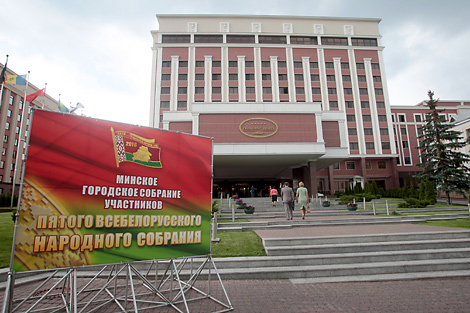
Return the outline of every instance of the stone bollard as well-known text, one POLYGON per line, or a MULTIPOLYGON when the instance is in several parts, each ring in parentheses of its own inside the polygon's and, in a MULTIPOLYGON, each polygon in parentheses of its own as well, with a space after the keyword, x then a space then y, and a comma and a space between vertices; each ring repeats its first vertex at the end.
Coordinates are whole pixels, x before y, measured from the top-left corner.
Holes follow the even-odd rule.
POLYGON ((375 198, 373 201, 372 199, 373 210, 373 214, 376 215, 375 202, 375 198))
POLYGON ((212 234, 211 241, 213 242, 217 242, 221 240, 218 238, 217 237, 217 227, 218 229, 217 220, 217 212, 214 212, 214 216, 212 220, 212 234))
POLYGON ((366 207, 366 199, 367 198, 363 197, 363 201, 364 205, 363 208, 365 211, 366 207))
POLYGON ((386 207, 387 215, 391 215, 389 213, 389 207, 388 200, 386 200, 386 207))

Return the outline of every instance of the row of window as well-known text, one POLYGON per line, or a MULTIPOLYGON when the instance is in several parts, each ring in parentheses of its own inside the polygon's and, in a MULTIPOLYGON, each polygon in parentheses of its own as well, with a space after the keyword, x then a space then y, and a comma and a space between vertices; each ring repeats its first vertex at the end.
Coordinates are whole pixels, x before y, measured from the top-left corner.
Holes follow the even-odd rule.
MULTIPOLYGON (((380 128, 379 132, 381 136, 388 136, 389 134, 388 128, 380 128)), ((348 128, 348 134, 351 136, 355 136, 358 134, 356 128, 348 128)), ((367 136, 371 136, 373 135, 373 131, 372 128, 364 128, 364 135, 367 136)))
MULTIPOLYGON (((350 142, 349 144, 350 150, 359 150, 359 143, 357 142, 350 142)), ((375 145, 374 142, 366 142, 366 150, 373 150, 375 149, 375 145)), ((390 142, 383 142, 381 143, 383 151, 384 150, 389 150, 391 149, 390 142)))
MULTIPOLYGON (((213 73, 211 77, 213 81, 219 81, 223 78, 221 73, 213 73)), ((195 80, 202 81, 206 78, 204 73, 195 73, 195 80)), ((163 73, 161 77, 162 81, 171 81, 171 74, 163 73)), ((178 81, 188 81, 188 74, 178 74, 178 81)), ((294 74, 295 81, 304 81, 304 74, 294 74)), ((320 74, 310 74, 311 81, 320 81, 320 74)), ((251 80, 255 80, 255 74, 251 73, 245 74, 245 79, 249 81, 251 80)), ((288 75, 286 74, 278 74, 279 81, 288 81, 288 75)), ((229 80, 238 80, 238 73, 229 73, 229 80)), ((262 81, 271 81, 271 74, 262 74, 262 81)), ((351 75, 342 75, 342 80, 345 82, 351 82, 351 75)), ((366 82, 366 75, 358 75, 357 78, 358 82, 366 82)), ((373 82, 382 83, 381 76, 373 76, 373 82)), ((335 75, 327 75, 327 80, 332 82, 336 81, 335 75)))
MULTIPOLYGON (((201 60, 197 60, 195 63, 195 68, 201 68, 205 67, 205 61, 201 60)), ((212 60, 212 67, 216 68, 220 68, 222 64, 220 60, 212 60)), ((293 61, 293 68, 303 68, 303 61, 293 61)), ((188 61, 180 60, 182 61, 178 61, 178 66, 182 68, 188 68, 188 61)), ((281 68, 287 68, 287 61, 277 61, 278 67, 281 68)), ((167 68, 171 67, 171 60, 162 61, 162 67, 167 68)), ((350 69, 350 66, 348 62, 341 62, 340 65, 341 69, 350 69)), ((267 68, 271 67, 271 61, 262 61, 261 63, 262 67, 267 68)), ((309 67, 313 69, 318 69, 318 62, 313 61, 309 63, 309 67)), ((254 68, 254 61, 245 61, 245 67, 250 68, 254 68)), ((334 69, 334 62, 325 62, 325 68, 330 69, 334 69)), ((359 70, 365 70, 365 63, 356 63, 356 68, 359 70)), ((229 67, 238 67, 238 61, 234 60, 228 62, 229 67)), ((371 63, 371 68, 374 70, 379 70, 380 68, 379 63, 371 63)))
MULTIPOLYGON (((350 122, 355 122, 356 120, 356 119, 355 115, 349 114, 347 114, 346 117, 347 121, 350 122)), ((371 122, 371 115, 365 114, 363 114, 362 117, 364 122, 371 122)), ((387 122, 387 117, 388 116, 379 114, 378 117, 378 121, 381 122, 387 122)))
MULTIPOLYGON (((351 170, 357 169, 356 168, 356 163, 352 161, 346 161, 345 164, 346 169, 351 170)), ((380 160, 376 162, 378 170, 379 169, 386 169, 387 167, 387 162, 385 161, 380 160)), ((368 161, 366 161, 365 164, 365 168, 368 169, 372 169, 372 162, 368 161)), ((336 163, 333 165, 333 169, 341 169, 340 167, 340 163, 336 163)))
MULTIPOLYGON (((318 45, 320 41, 322 45, 349 46, 348 37, 340 37, 312 36, 296 36, 292 35, 288 36, 277 35, 273 36, 267 35, 258 35, 256 40, 256 35, 226 35, 226 43, 232 43, 253 44, 257 43, 262 44, 287 44, 308 45, 318 45)), ((194 37, 193 43, 224 43, 224 35, 205 35, 195 34, 194 37)), ((162 43, 191 43, 191 35, 162 35, 162 43)), ((378 46, 377 38, 351 38, 351 46, 378 46)))
MULTIPOLYGON (((312 95, 321 95, 321 87, 312 87, 312 95)), ((289 94, 289 87, 279 87, 279 94, 289 94)), ((337 89, 333 87, 326 89, 329 95, 337 95, 337 89)), ((212 87, 212 94, 221 94, 222 87, 212 87)), ((272 94, 272 87, 262 87, 263 94, 272 94)), ((305 94, 305 90, 304 87, 295 87, 296 94, 305 94)), ((161 94, 170 94, 170 87, 161 87, 161 94)), ((187 94, 187 87, 178 87, 178 94, 187 94)), ((204 87, 195 87, 195 94, 204 94, 204 87)), ((238 87, 229 87, 229 94, 238 94, 238 87)), ((255 94, 255 87, 246 87, 246 94, 255 94)), ((367 88, 359 88, 359 95, 368 95, 368 91, 367 88)), ((375 88, 375 95, 383 95, 383 88, 375 88)), ((352 95, 352 88, 344 88, 345 95, 352 95)), ((368 102, 364 102, 365 107, 368 102)))

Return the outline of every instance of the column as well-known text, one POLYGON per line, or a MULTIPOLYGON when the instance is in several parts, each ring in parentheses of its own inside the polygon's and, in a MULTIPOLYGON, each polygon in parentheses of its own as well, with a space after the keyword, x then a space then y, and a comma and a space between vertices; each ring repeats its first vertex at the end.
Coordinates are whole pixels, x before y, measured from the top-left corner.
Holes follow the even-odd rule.
POLYGON ((308 162, 308 164, 310 175, 310 184, 311 188, 310 193, 315 196, 318 192, 318 186, 317 169, 316 162, 308 162))
POLYGON ((212 100, 212 56, 205 56, 205 75, 204 73, 205 81, 205 88, 204 86, 205 97, 204 101, 207 102, 211 102, 212 100))

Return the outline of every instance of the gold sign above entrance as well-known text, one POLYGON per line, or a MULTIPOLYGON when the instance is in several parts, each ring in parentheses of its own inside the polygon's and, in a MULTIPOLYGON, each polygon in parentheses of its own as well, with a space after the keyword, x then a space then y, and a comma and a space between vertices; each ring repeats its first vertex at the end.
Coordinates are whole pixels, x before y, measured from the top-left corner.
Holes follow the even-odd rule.
POLYGON ((272 136, 277 133, 278 129, 278 125, 273 121, 269 119, 263 118, 251 118, 242 122, 239 127, 240 131, 245 135, 249 137, 258 138, 264 138, 272 136))

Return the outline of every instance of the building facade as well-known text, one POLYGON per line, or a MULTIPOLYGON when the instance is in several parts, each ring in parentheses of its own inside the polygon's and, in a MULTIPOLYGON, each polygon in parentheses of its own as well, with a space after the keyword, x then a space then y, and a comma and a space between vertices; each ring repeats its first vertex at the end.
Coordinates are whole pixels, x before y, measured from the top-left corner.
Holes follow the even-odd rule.
MULTIPOLYGON (((159 30, 151 32, 153 39, 153 52, 150 121, 150 126, 210 137, 214 139, 214 185, 215 197, 220 193, 245 192, 253 185, 259 194, 265 194, 269 185, 278 187, 280 182, 289 181, 295 186, 303 180, 313 196, 318 192, 333 194, 337 191, 373 180, 385 188, 399 187, 400 178, 406 178, 407 174, 400 174, 401 170, 412 173, 416 157, 410 143, 415 139, 403 137, 402 128, 406 128, 406 137, 417 132, 417 123, 401 122, 403 113, 410 122, 415 115, 399 107, 393 114, 389 101, 378 19, 285 16, 189 15, 157 15, 159 30)), ((420 113, 422 108, 414 107, 420 113)))
MULTIPOLYGON (((25 142, 27 142, 32 108, 40 108, 49 110, 58 111, 58 102, 47 95, 44 97, 38 97, 31 103, 24 101, 25 91, 25 85, 16 85, 4 84, 2 94, 0 101, 0 125, 4 125, 0 130, 0 136, 3 140, 2 152, 0 163, 0 194, 12 194, 13 180, 15 176, 15 195, 18 195, 19 184, 21 183, 22 166, 18 167, 15 174, 15 169, 17 158, 23 165, 23 157, 16 158, 19 151, 25 152, 25 142), (26 110, 25 114, 23 119, 23 111, 26 110)), ((40 89, 29 83, 26 94, 28 95, 40 89)), ((18 75, 8 68, 7 67, 6 75, 18 75)), ((0 72, 5 65, 0 65, 0 72)))

